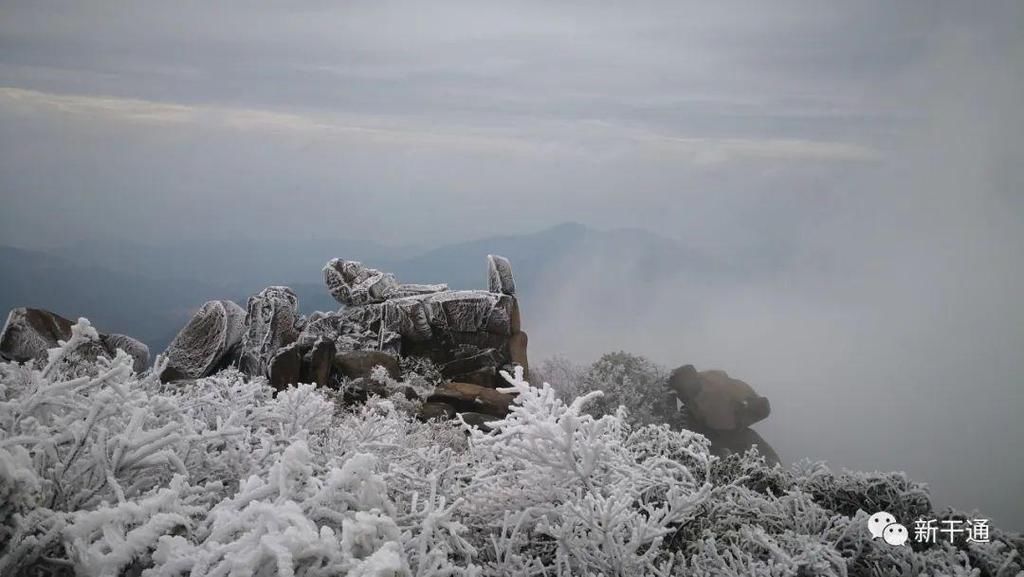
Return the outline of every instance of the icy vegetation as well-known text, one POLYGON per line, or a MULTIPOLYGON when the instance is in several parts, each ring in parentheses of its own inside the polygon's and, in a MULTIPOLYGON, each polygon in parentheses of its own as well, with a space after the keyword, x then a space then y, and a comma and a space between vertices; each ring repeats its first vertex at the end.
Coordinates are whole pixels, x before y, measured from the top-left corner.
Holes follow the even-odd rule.
POLYGON ((263 377, 249 378, 232 368, 193 382, 162 384, 157 377, 165 360, 146 373, 135 374, 131 357, 121 351, 112 359, 84 354, 100 337, 84 319, 74 326, 71 337, 38 365, 0 364, 0 575, 213 576, 323 576, 734 575, 915 575, 1010 576, 1020 574, 1024 541, 993 528, 990 543, 944 542, 897 547, 872 539, 865 520, 882 509, 911 525, 915 518, 963 516, 953 511, 932 512, 925 488, 897 474, 836 473, 809 463, 790 470, 767 466, 754 452, 717 459, 703 436, 663 425, 631 423, 619 409, 593 416, 585 410, 602 399, 593 391, 565 403, 550 386, 530 386, 520 372, 504 375, 516 400, 507 418, 490 422, 488 432, 456 422, 419 422, 408 409, 415 399, 371 397, 364 405, 340 406, 337 393, 304 383, 275 393, 263 377))

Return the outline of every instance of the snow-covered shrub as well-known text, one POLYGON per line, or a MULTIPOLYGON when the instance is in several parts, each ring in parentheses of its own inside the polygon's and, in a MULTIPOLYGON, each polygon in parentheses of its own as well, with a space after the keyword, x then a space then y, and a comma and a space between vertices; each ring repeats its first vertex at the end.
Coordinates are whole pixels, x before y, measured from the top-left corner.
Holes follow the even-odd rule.
POLYGON ((900 516, 933 515, 924 488, 897 474, 832 473, 821 465, 805 465, 789 470, 767 466, 756 453, 714 458, 704 436, 659 425, 631 424, 624 409, 587 411, 603 397, 595 390, 566 403, 550 385, 530 386, 519 373, 505 376, 517 399, 509 416, 484 431, 453 422, 420 422, 411 415, 407 393, 425 385, 411 377, 386 383, 395 398, 372 397, 357 406, 337 407, 337 396, 308 384, 275 393, 263 378, 249 379, 233 369, 186 384, 162 385, 152 373, 136 375, 123 353, 109 360, 88 353, 97 336, 82 320, 69 341, 53 351, 43 368, 0 362, 0 575, 204 576, 209 575, 330 575, 435 577, 533 575, 831 575, 840 576, 929 575, 1016 576, 1023 568, 1024 540, 993 528, 991 542, 892 547, 870 537, 866 520, 878 505, 900 516))
POLYGON ((550 382, 564 401, 568 402, 594 391, 602 391, 603 395, 587 404, 586 411, 595 416, 615 414, 620 406, 626 409, 626 417, 632 425, 659 424, 667 421, 663 410, 667 391, 665 384, 668 378, 668 372, 660 366, 641 356, 620 351, 606 354, 589 366, 581 367, 566 359, 558 357, 544 361, 535 373, 542 378, 542 382, 550 382))

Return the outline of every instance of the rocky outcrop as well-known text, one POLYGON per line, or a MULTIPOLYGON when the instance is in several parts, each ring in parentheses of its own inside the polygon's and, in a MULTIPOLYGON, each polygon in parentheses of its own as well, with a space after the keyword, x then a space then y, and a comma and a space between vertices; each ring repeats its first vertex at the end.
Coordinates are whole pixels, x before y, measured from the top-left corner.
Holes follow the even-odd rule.
MULTIPOLYGON (((430 360, 447 383, 438 388, 424 414, 480 413, 498 417, 507 413, 511 397, 494 390, 504 384, 498 372, 519 365, 527 368, 527 345, 510 261, 492 254, 487 259, 488 290, 449 290, 445 284, 403 284, 392 275, 351 260, 333 259, 322 269, 327 290, 343 307, 337 311, 315 312, 307 318, 300 314, 297 295, 288 287, 271 286, 248 298, 245 309, 230 300, 218 300, 205 303, 175 337, 163 355, 166 360, 159 378, 165 382, 200 379, 232 365, 251 377, 265 377, 276 390, 302 382, 327 387, 345 386, 347 396, 364 397, 393 387, 393 383, 372 377, 374 367, 383 366, 392 380, 402 381, 401 358, 414 357, 430 360)), ((0 354, 4 359, 45 361, 48 350, 70 337, 72 321, 40 309, 14 309, 0 337, 0 354)), ((123 334, 102 335, 97 354, 112 355, 121 349, 132 357, 134 369, 141 372, 150 364, 147 345, 123 334)), ((410 398, 427 394, 421 383, 406 391, 410 398)))
POLYGON ((186 325, 179 332, 164 353, 168 364, 161 376, 161 380, 168 381, 205 377, 235 361, 245 328, 245 312, 238 304, 228 300, 218 300, 205 303, 186 325))
POLYGON ((757 394, 751 386, 745 382, 731 377, 726 372, 719 370, 697 371, 693 365, 684 365, 674 370, 666 384, 685 412, 685 417, 681 421, 686 423, 687 428, 702 433, 712 441, 712 448, 719 454, 744 451, 755 444, 769 462, 778 462, 778 454, 750 426, 768 417, 771 411, 768 399, 757 394))
MULTIPOLYGON (((27 308, 16 308, 10 312, 0 337, 0 357, 19 362, 45 363, 48 357, 48 350, 58 346, 60 341, 67 341, 71 336, 72 321, 60 315, 43 309, 27 308)), ((99 333, 100 345, 92 354, 112 358, 120 348, 133 359, 133 371, 142 372, 149 366, 149 348, 143 343, 127 335, 99 333)))
POLYGON ((298 308, 298 298, 289 287, 272 286, 249 298, 245 320, 245 330, 241 345, 240 369, 251 375, 269 375, 271 363, 280 350, 296 341, 303 324, 298 308))

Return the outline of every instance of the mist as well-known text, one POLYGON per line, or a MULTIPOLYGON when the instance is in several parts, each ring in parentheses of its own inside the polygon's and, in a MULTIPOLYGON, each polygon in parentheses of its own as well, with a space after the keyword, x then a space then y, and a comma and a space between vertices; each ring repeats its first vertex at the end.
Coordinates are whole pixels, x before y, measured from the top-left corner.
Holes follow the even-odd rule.
POLYGON ((132 8, 114 3, 0 7, 0 244, 57 252, 76 246, 188 246, 181 254, 231 242, 258 248, 273 263, 294 258, 295 240, 339 247, 343 238, 381 244, 390 259, 450 243, 533 232, 569 220, 602 230, 639 229, 668 240, 693 259, 650 259, 626 243, 562 256, 537 279, 524 316, 532 360, 563 354, 582 363, 621 348, 665 364, 724 369, 772 400, 773 413, 756 428, 788 462, 806 458, 861 470, 900 470, 931 484, 935 503, 977 510, 1007 529, 1024 530, 1024 466, 1016 446, 1024 439, 1024 308, 1019 303, 1024 274, 1024 115, 1024 40, 1017 29, 1024 15, 1015 3, 825 6, 819 3, 727 8, 675 2, 637 9, 617 5, 438 3, 430 8, 384 2, 290 10, 277 4, 260 10, 234 5, 215 11, 189 3, 132 8))

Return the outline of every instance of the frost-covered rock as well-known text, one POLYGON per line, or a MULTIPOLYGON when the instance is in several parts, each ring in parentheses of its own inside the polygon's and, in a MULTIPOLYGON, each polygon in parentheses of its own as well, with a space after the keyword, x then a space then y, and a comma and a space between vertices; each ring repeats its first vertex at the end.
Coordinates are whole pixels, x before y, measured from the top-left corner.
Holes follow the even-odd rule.
POLYGON ((485 291, 448 291, 427 296, 425 301, 431 325, 440 329, 456 332, 477 332, 485 329, 493 311, 501 300, 496 294, 485 291))
MULTIPOLYGON (((11 310, 0 336, 0 358, 21 362, 36 361, 41 363, 47 361, 48 351, 71 338, 73 321, 47 310, 21 307, 11 310)), ((118 350, 123 350, 134 359, 133 369, 139 373, 149 366, 150 353, 147 345, 127 335, 98 333, 100 346, 93 348, 92 355, 113 358, 118 350)))
POLYGON ((324 280, 331 295, 340 303, 347 306, 381 303, 389 299, 424 295, 447 290, 447 284, 399 284, 392 273, 387 273, 368 267, 357 261, 351 261, 335 258, 328 262, 323 270, 324 280))
POLYGON ((217 369, 229 363, 234 356, 241 342, 245 327, 245 310, 232 301, 226 300, 218 300, 205 303, 173 340, 164 354, 167 364, 161 376, 161 380, 195 379, 210 375, 217 369))
POLYGON ((331 295, 340 303, 347 306, 382 302, 395 295, 398 284, 393 275, 389 273, 384 273, 378 270, 364 266, 361 262, 334 258, 323 269, 324 281, 331 295))
POLYGON ((21 362, 27 362, 33 360, 46 361, 48 350, 57 346, 59 341, 65 341, 70 338, 73 322, 55 313, 40 309, 20 307, 11 310, 0 335, 0 358, 21 362))
POLYGON ((245 319, 245 330, 242 340, 239 366, 243 372, 252 375, 268 375, 271 363, 280 349, 296 341, 304 322, 299 313, 297 296, 290 288, 281 286, 272 286, 249 298, 245 319))
POLYGON ((113 356, 117 350, 122 350, 129 354, 133 359, 133 370, 140 373, 146 369, 149 365, 150 355, 149 347, 144 343, 127 335, 117 334, 107 334, 100 337, 102 343, 113 356))
POLYGON ((488 270, 489 292, 511 295, 516 295, 516 287, 511 265, 508 259, 504 257, 496 255, 488 255, 488 270))

